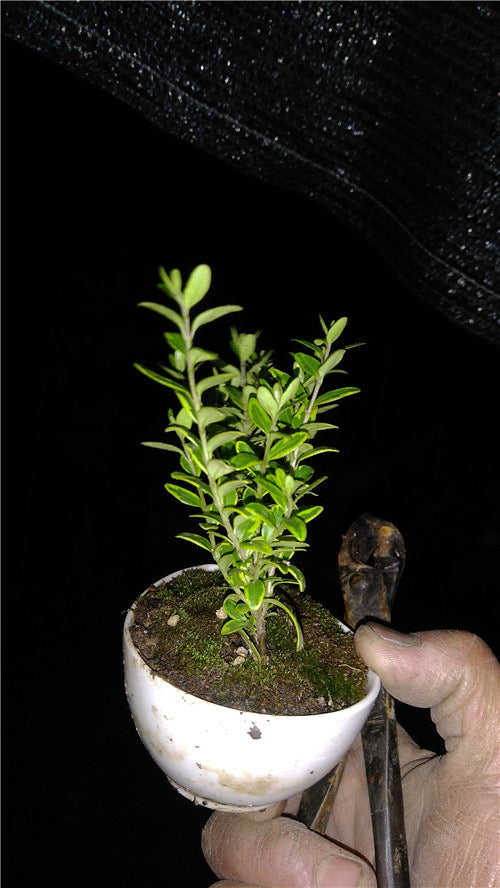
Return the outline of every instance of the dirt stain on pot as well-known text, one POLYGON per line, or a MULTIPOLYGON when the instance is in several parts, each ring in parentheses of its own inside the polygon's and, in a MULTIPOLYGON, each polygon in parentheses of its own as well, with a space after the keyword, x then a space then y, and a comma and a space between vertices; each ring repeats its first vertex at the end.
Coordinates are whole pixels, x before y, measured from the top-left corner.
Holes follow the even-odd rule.
POLYGON ((214 774, 222 787, 232 790, 234 792, 248 796, 255 796, 264 795, 276 789, 276 775, 255 776, 255 774, 250 772, 241 772, 237 775, 223 769, 215 768, 210 764, 195 762, 196 766, 202 771, 206 773, 214 774))
POLYGON ((183 762, 187 756, 186 750, 180 746, 174 737, 170 736, 165 736, 162 730, 156 731, 148 731, 143 728, 139 729, 136 723, 137 731, 142 741, 151 752, 159 758, 163 760, 175 762, 183 762))
POLYGON ((217 776, 220 784, 224 787, 230 789, 235 792, 244 794, 247 796, 257 796, 264 795, 272 791, 276 791, 276 779, 273 775, 257 777, 251 773, 242 773, 237 777, 233 774, 221 769, 214 769, 214 772, 217 776))
POLYGON ((253 723, 249 731, 247 732, 252 739, 256 740, 261 739, 262 735, 262 734, 259 728, 254 724, 253 723))

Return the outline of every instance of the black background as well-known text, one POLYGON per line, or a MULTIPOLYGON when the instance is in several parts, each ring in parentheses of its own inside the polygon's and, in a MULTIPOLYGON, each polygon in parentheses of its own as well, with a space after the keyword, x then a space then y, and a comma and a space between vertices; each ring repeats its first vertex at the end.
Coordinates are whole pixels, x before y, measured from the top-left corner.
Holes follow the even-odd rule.
MULTIPOLYGON (((4 885, 19 888, 41 881, 50 886, 167 885, 182 863, 183 885, 207 886, 212 878, 199 849, 199 833, 208 815, 173 792, 136 737, 124 697, 121 667, 121 634, 124 611, 147 584, 174 570, 203 560, 203 554, 173 535, 190 527, 187 515, 162 490, 172 467, 167 456, 141 448, 138 441, 161 437, 169 396, 133 370, 134 359, 151 363, 163 357, 161 320, 135 307, 140 300, 155 299, 158 264, 185 272, 205 261, 214 269, 213 304, 236 302, 245 306, 239 329, 262 330, 261 342, 274 349, 284 365, 292 336, 315 337, 319 312, 328 319, 349 314, 349 339, 368 343, 349 355, 350 382, 363 392, 339 406, 334 444, 342 451, 325 462, 324 514, 310 529, 311 550, 300 560, 312 594, 342 613, 335 562, 341 534, 358 515, 368 510, 396 523, 407 541, 407 566, 392 617, 399 629, 461 628, 481 634, 497 653, 495 560, 499 545, 496 394, 498 349, 447 320, 404 286, 374 249, 316 203, 254 180, 170 138, 128 108, 24 48, 3 41, 4 578, 4 885)), ((439 748, 426 713, 401 709, 401 718, 420 742, 439 748)), ((225 321, 216 328, 223 349, 225 321)))

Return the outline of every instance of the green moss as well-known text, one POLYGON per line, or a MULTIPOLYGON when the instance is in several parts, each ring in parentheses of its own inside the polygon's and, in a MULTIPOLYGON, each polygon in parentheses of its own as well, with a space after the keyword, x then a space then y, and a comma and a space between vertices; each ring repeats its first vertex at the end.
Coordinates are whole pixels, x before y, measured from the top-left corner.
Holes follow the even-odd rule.
POLYGON ((157 671, 187 691, 234 708, 282 714, 305 714, 309 712, 325 712, 351 705, 363 696, 366 679, 366 668, 355 654, 350 633, 345 633, 336 620, 323 606, 307 596, 298 594, 294 587, 284 587, 280 592, 299 614, 304 634, 304 649, 297 653, 294 627, 283 611, 278 612, 267 620, 268 665, 262 666, 249 656, 242 662, 239 655, 243 642, 239 635, 221 636, 222 621, 215 616, 227 593, 218 573, 194 570, 184 573, 165 587, 156 587, 138 604, 135 641, 143 646, 142 655, 157 671), (179 619, 174 626, 168 622, 174 614, 179 619))
POLYGON ((193 609, 189 603, 193 602, 196 609, 201 606, 213 606, 214 596, 218 590, 222 596, 227 590, 226 586, 220 582, 221 577, 218 572, 195 569, 191 569, 184 572, 166 584, 157 587, 157 594, 163 599, 167 601, 175 598, 176 601, 182 600, 186 602, 189 609, 193 609))
POLYGON ((188 672, 202 674, 215 668, 223 666, 224 662, 221 656, 221 647, 220 640, 215 638, 202 638, 197 631, 186 629, 183 634, 183 642, 182 647, 179 652, 179 661, 182 667, 188 672))
POLYGON ((344 701, 356 702, 363 697, 363 687, 357 686, 357 682, 353 680, 352 671, 356 672, 359 676, 364 678, 364 672, 362 668, 357 668, 348 663, 344 664, 340 663, 335 669, 325 667, 322 660, 318 656, 317 651, 307 650, 302 650, 297 655, 301 663, 303 673, 329 705, 333 704, 334 708, 338 708, 340 704, 346 705, 344 701))

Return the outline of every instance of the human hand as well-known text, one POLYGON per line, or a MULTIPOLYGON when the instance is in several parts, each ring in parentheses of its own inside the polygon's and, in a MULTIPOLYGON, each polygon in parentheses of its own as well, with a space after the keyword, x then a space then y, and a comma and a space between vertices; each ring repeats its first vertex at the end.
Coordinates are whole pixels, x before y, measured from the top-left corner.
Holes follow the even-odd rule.
MULTIPOLYGON (((457 631, 432 631, 405 636, 379 624, 366 624, 356 631, 355 644, 360 657, 379 675, 385 688, 398 700, 417 707, 431 708, 431 715, 447 747, 443 757, 419 748, 400 727, 399 748, 412 888, 500 888, 500 756, 498 727, 500 712, 500 666, 489 648, 477 636, 457 631)), ((293 819, 299 800, 290 800, 282 817, 283 805, 260 815, 248 816, 214 813, 203 830, 202 847, 209 866, 225 881, 215 883, 223 888, 376 888, 372 831, 361 742, 359 737, 350 752, 324 839, 293 819)))

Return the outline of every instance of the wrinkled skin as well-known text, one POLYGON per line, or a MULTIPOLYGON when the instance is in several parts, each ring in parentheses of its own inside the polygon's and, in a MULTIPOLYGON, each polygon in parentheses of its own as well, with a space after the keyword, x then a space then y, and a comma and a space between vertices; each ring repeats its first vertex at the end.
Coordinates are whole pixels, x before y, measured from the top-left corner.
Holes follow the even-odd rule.
MULTIPOLYGON (((447 745, 443 757, 419 748, 401 728, 399 743, 412 888, 500 888, 500 740, 500 666, 488 647, 477 636, 457 631, 424 632, 408 636, 371 624, 356 631, 355 642, 358 653, 380 677, 387 690, 398 700, 417 707, 430 707, 435 726, 447 745)), ((328 839, 317 835, 292 818, 299 799, 289 800, 283 817, 283 804, 260 815, 247 816, 213 813, 205 828, 201 842, 207 862, 219 878, 218 888, 376 888, 372 835, 361 744, 359 738, 350 752, 327 831, 328 839)))

